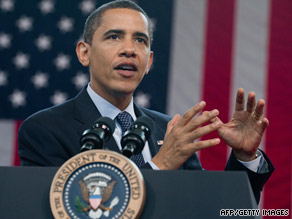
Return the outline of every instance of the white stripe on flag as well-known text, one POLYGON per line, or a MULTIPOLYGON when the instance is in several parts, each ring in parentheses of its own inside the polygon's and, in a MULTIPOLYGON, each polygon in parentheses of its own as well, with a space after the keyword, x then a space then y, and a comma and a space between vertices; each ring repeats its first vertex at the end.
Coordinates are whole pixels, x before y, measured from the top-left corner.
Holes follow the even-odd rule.
POLYGON ((11 166, 12 164, 12 159, 14 151, 15 130, 15 122, 12 120, 0 120, 0 151, 1 157, 0 162, 0 166, 11 166))
POLYGON ((234 40, 233 78, 231 92, 231 102, 230 106, 233 108, 229 111, 234 113, 235 96, 237 89, 241 87, 245 89, 246 93, 246 98, 249 91, 253 91, 256 93, 257 99, 266 97, 265 91, 267 66, 267 49, 268 41, 269 1, 263 0, 252 1, 238 0, 236 18, 234 40))
POLYGON ((201 97, 201 81, 203 56, 205 21, 206 1, 196 0, 189 0, 185 1, 175 1, 174 10, 172 39, 170 69, 167 108, 167 113, 172 116, 177 113, 181 115, 192 106, 200 101, 201 97))
MULTIPOLYGON (((233 63, 232 80, 231 87, 230 108, 230 119, 234 110, 236 92, 239 87, 244 88, 246 100, 249 92, 254 90, 257 100, 261 98, 266 99, 266 94, 267 58, 268 38, 269 8, 270 2, 265 0, 250 1, 242 0, 238 0, 237 5, 235 23, 234 45, 233 56, 234 54, 233 63)), ((262 141, 261 148, 264 149, 264 141, 262 141)), ((264 201, 263 193, 260 201, 264 201)), ((229 147, 228 154, 230 151, 229 147)), ((259 204, 262 206, 262 203, 259 204)))
MULTIPOLYGON (((255 91, 257 100, 262 98, 266 100, 266 94, 267 58, 268 38, 269 8, 270 2, 265 0, 248 1, 244 0, 238 0, 238 4, 236 16, 235 32, 234 47, 233 80, 230 99, 231 101, 230 107, 232 107, 230 113, 234 112, 235 96, 237 89, 241 87, 245 89, 246 99, 248 93, 251 91, 255 91)), ((264 144, 262 144, 260 148, 264 149, 264 144)), ((233 117, 231 113, 230 118, 233 117)))

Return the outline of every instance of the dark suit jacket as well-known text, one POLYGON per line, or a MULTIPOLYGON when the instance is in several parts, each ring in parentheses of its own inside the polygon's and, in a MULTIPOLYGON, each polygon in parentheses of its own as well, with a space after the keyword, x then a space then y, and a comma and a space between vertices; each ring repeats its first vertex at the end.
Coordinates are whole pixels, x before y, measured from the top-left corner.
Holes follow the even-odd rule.
MULTIPOLYGON (((67 160, 80 152, 80 138, 84 130, 90 128, 93 124, 101 115, 90 98, 85 87, 76 97, 62 104, 39 112, 31 116, 23 122, 20 128, 18 137, 19 145, 19 153, 21 160, 21 165, 28 166, 61 166, 67 160)), ((171 118, 169 116, 134 105, 134 109, 137 117, 143 115, 148 116, 154 121, 155 125, 150 139, 148 142, 152 156, 156 155, 159 149, 157 141, 164 139, 164 135, 166 130, 167 124, 171 118)), ((258 174, 251 171, 245 167, 231 154, 226 167, 227 170, 245 170, 248 174, 257 200, 264 184, 273 170, 273 167, 266 155, 264 154, 269 166, 269 172, 262 174, 258 174)), ((195 153, 183 165, 180 169, 185 169, 202 170, 200 162, 195 153)), ((120 152, 113 137, 111 137, 109 141, 105 143, 104 147, 114 151, 120 152)), ((142 168, 151 168, 148 163, 142 168)))

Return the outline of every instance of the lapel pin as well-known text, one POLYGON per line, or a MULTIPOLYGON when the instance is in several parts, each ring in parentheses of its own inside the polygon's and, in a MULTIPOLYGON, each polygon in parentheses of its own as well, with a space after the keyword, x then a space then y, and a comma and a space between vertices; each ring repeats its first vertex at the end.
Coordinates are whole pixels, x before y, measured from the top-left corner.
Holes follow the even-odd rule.
POLYGON ((163 144, 163 140, 158 140, 157 142, 158 146, 162 146, 163 144))

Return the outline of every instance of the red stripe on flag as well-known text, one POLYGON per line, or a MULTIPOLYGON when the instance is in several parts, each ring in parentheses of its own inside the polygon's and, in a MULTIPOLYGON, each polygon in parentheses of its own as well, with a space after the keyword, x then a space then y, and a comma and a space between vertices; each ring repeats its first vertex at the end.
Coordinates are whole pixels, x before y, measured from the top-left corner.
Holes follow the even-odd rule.
POLYGON ((290 215, 291 213, 291 168, 292 120, 292 112, 291 114, 292 104, 291 100, 292 94, 292 90, 291 86, 292 82, 292 0, 271 0, 270 37, 269 47, 268 70, 267 103, 267 113, 270 124, 267 130, 266 139, 266 152, 271 159, 275 167, 275 171, 266 185, 265 190, 264 208, 273 209, 290 209, 290 215))
MULTIPOLYGON (((229 119, 229 103, 231 76, 233 31, 234 13, 235 2, 232 0, 227 0, 215 1, 209 0, 207 10, 205 46, 205 51, 204 70, 202 99, 206 101, 207 105, 206 110, 218 109, 220 113, 219 117, 223 122, 227 122, 229 119)), ((211 148, 205 149, 200 152, 200 159, 202 162, 204 168, 211 170, 220 170, 224 169, 226 162, 226 158, 227 148, 225 143, 221 142, 220 145, 211 148)), ((214 132, 203 138, 203 140, 218 137, 217 133, 214 132)))
POLYGON ((20 159, 18 153, 18 131, 22 121, 17 121, 15 122, 15 126, 14 135, 15 133, 14 142, 14 148, 12 161, 12 165, 15 166, 20 166, 20 159))

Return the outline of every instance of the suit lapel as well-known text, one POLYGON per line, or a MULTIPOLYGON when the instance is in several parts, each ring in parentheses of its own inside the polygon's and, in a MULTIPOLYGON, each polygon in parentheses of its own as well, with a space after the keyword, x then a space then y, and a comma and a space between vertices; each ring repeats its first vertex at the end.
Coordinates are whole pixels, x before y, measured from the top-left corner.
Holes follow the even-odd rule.
MULTIPOLYGON (((81 136, 83 132, 93 126, 94 122, 99 118, 102 117, 100 113, 89 96, 86 90, 85 86, 81 91, 76 97, 74 101, 75 107, 74 117, 80 124, 79 129, 78 127, 78 132, 81 138, 81 136)), ((119 149, 113 136, 104 144, 104 148, 118 152, 119 152, 119 149)))

